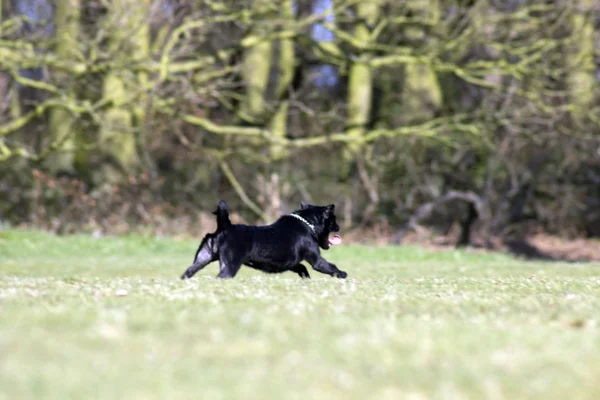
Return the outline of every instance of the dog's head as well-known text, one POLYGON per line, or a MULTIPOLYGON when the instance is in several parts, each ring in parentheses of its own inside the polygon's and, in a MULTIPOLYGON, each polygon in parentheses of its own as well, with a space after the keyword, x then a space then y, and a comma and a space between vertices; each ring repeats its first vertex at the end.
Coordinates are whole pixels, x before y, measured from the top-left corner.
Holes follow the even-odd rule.
POLYGON ((331 245, 339 244, 342 240, 339 235, 334 235, 330 238, 330 234, 334 232, 339 232, 340 229, 337 223, 335 213, 335 207, 333 204, 326 206, 319 206, 311 205, 307 203, 301 202, 301 210, 297 213, 300 215, 313 225, 317 236, 317 240, 320 247, 325 250, 329 249, 331 245))

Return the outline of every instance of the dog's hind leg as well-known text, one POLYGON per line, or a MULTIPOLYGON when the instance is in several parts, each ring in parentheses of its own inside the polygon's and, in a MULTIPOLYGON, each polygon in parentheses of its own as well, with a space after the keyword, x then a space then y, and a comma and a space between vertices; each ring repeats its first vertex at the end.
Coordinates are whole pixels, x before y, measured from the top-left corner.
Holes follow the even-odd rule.
POLYGON ((187 279, 191 277, 210 263, 217 260, 218 256, 214 250, 214 241, 215 239, 211 236, 207 235, 203 240, 198 249, 195 256, 194 262, 184 273, 181 277, 181 279, 187 279))
POLYGON ((301 278, 306 279, 310 279, 310 275, 308 272, 307 268, 302 264, 297 264, 297 265, 290 269, 290 271, 297 273, 301 278))
POLYGON ((219 259, 220 263, 220 271, 217 277, 220 278, 233 278, 237 273, 241 267, 243 262, 243 255, 239 255, 234 253, 227 254, 221 254, 219 259))

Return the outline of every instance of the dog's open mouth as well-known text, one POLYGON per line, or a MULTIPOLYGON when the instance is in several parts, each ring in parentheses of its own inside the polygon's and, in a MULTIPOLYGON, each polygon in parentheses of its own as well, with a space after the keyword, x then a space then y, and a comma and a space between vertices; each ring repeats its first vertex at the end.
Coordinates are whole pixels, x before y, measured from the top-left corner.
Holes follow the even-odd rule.
POLYGON ((336 234, 332 237, 329 237, 328 240, 329 245, 338 245, 342 243, 342 237, 336 234))

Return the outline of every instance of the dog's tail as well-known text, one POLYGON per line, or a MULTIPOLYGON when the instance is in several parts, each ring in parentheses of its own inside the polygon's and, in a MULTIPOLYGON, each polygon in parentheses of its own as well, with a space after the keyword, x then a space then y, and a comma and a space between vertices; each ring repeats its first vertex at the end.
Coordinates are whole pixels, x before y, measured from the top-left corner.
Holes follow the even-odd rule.
POLYGON ((220 200, 217 209, 212 213, 216 215, 217 223, 217 231, 221 231, 231 226, 231 222, 229 216, 227 205, 224 200, 220 200))

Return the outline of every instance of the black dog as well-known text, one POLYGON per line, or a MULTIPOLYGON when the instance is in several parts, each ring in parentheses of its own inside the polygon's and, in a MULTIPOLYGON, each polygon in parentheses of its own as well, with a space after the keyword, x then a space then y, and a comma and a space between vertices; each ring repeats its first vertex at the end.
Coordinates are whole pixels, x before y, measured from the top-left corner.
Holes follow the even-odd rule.
POLYGON ((293 271, 303 278, 310 278, 308 271, 301 263, 305 259, 316 271, 340 278, 347 278, 347 273, 338 269, 335 265, 326 261, 320 254, 320 248, 327 250, 331 245, 341 243, 339 234, 329 238, 329 233, 340 231, 334 212, 334 205, 323 207, 301 203, 301 209, 281 217, 271 225, 263 226, 234 225, 230 221, 226 203, 222 199, 214 213, 217 220, 217 230, 204 237, 195 255, 193 265, 186 270, 181 279, 189 278, 213 261, 220 260, 219 278, 233 278, 243 264, 266 273, 280 273, 286 271, 293 271))

